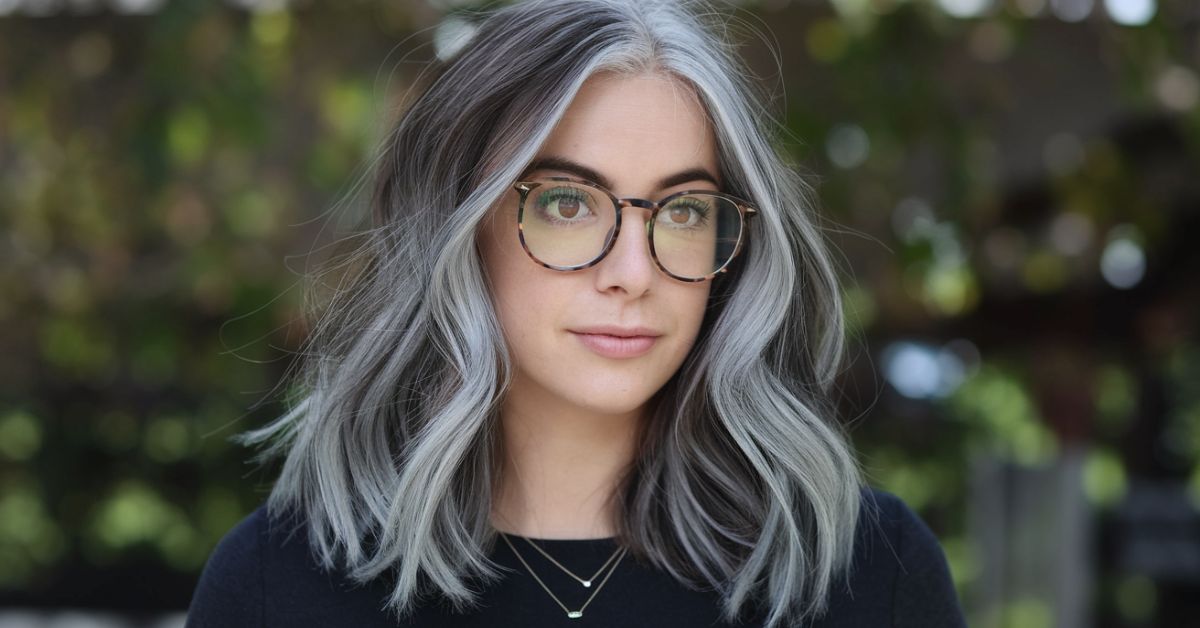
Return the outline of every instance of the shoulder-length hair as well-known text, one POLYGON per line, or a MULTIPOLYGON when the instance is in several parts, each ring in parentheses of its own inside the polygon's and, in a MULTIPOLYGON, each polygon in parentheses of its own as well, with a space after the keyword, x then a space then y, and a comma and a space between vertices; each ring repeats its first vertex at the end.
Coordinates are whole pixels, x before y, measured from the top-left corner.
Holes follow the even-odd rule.
POLYGON ((735 619, 754 606, 771 626, 821 615, 830 589, 848 571, 860 508, 861 473, 836 415, 831 390, 844 353, 842 310, 837 277, 810 203, 810 192, 778 148, 775 125, 710 11, 691 4, 639 0, 529 0, 490 13, 465 48, 448 60, 401 116, 382 146, 372 201, 373 223, 356 254, 360 272, 336 289, 310 336, 296 396, 287 413, 267 426, 241 435, 241 442, 264 446, 258 460, 285 459, 267 506, 274 517, 290 510, 302 514, 312 551, 326 568, 340 567, 361 582, 388 572, 394 577, 388 608, 403 616, 427 593, 440 594, 463 610, 477 600, 470 582, 496 579, 501 573, 487 556, 497 537, 489 518, 501 457, 497 413, 512 370, 475 244, 477 228, 536 153, 585 80, 597 72, 658 73, 679 80, 699 97, 715 130, 725 191, 751 200, 760 210, 737 270, 715 282, 700 337, 685 362, 659 394, 643 433, 640 452, 616 494, 618 540, 637 556, 691 587, 719 591, 727 618, 735 619))

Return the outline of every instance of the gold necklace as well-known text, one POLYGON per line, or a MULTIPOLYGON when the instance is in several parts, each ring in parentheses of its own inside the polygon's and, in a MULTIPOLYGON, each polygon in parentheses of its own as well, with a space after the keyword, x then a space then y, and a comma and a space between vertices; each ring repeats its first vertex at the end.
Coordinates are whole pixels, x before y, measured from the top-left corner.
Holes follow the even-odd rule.
MULTIPOLYGON (((570 610, 550 589, 534 571, 511 542, 506 533, 501 532, 502 537, 514 554, 535 580, 566 614, 569 619, 577 619, 582 617, 584 611, 603 587, 614 572, 626 553, 626 548, 620 548, 606 561, 604 566, 594 575, 593 579, 611 563, 612 567, 599 583, 596 588, 579 609, 574 611, 570 610)), ((587 587, 591 586, 591 579, 586 581, 576 576, 535 545, 538 550, 555 564, 587 587)))

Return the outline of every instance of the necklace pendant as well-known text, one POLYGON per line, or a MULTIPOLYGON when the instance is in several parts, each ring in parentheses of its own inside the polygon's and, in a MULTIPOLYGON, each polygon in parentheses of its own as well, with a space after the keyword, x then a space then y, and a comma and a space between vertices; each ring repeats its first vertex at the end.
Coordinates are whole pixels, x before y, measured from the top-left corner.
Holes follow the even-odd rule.
POLYGON ((582 582, 582 586, 586 588, 590 588, 592 584, 591 580, 586 580, 582 582))
POLYGON ((567 617, 573 619, 581 618, 583 615, 582 611, 567 611, 567 617))

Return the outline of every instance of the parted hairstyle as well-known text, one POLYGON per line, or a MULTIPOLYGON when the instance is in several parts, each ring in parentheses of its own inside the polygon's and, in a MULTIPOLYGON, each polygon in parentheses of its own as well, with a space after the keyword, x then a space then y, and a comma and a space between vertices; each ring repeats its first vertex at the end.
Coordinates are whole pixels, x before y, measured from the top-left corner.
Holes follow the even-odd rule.
POLYGON ((488 517, 503 455, 498 413, 513 370, 476 245, 478 227, 528 165, 587 78, 599 72, 671 76, 699 97, 716 135, 724 191, 749 200, 760 210, 734 271, 715 280, 697 341, 679 370, 653 398, 636 456, 613 497, 619 544, 691 588, 718 591, 728 620, 752 611, 772 626, 804 621, 823 613, 830 590, 848 575, 862 495, 861 471, 834 409, 833 384, 844 356, 840 286, 804 181, 783 156, 779 129, 725 35, 728 25, 713 8, 696 3, 649 0, 527 0, 486 13, 468 44, 439 66, 384 139, 374 175, 371 227, 361 232, 352 260, 359 270, 336 288, 313 324, 285 414, 264 427, 239 435, 240 443, 261 446, 257 461, 283 460, 267 504, 272 517, 298 512, 314 555, 327 569, 340 568, 357 581, 390 576, 389 610, 402 617, 429 595, 440 595, 464 611, 476 601, 474 584, 502 577, 488 556, 498 536, 488 517))

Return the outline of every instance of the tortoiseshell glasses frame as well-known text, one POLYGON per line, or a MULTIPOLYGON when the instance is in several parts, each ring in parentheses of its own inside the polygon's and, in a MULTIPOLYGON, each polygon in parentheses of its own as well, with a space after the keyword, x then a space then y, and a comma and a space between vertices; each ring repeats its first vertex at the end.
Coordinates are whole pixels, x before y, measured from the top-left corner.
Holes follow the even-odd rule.
POLYGON ((517 218, 520 243, 525 252, 533 261, 546 268, 566 272, 582 270, 594 266, 602 261, 613 248, 621 227, 623 208, 634 207, 652 210, 645 227, 651 256, 657 268, 671 278, 685 282, 704 282, 726 272, 743 249, 747 238, 747 220, 759 212, 749 202, 731 195, 710 190, 686 190, 674 193, 656 201, 632 197, 620 198, 602 186, 592 181, 569 177, 555 176, 516 181, 512 186, 519 194, 517 218), (585 263, 566 266, 551 264, 539 259, 531 249, 526 239, 525 226, 525 211, 530 192, 541 186, 558 182, 585 186, 600 193, 612 202, 614 213, 614 224, 599 254, 585 263), (662 210, 670 205, 672 201, 688 196, 720 199, 738 211, 738 234, 733 250, 719 267, 702 276, 692 277, 678 275, 666 267, 660 259, 654 242, 654 227, 662 210))

